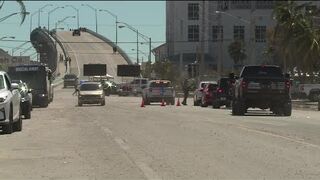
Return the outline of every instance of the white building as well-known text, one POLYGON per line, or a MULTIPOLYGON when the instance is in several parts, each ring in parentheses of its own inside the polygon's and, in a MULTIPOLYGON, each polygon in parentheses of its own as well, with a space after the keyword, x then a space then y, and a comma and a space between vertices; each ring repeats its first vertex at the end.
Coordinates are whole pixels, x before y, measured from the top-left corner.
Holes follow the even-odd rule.
MULTIPOLYGON (((244 40, 247 57, 243 64, 260 64, 265 63, 269 60, 263 53, 266 49, 267 45, 266 38, 268 29, 274 27, 275 23, 272 17, 273 8, 277 2, 272 0, 249 1, 239 0, 221 0, 219 1, 166 1, 166 43, 153 50, 156 60, 162 60, 166 58, 178 65, 182 70, 185 65, 201 59, 199 55, 203 46, 205 66, 205 70, 217 70, 220 61, 222 70, 230 70, 234 64, 232 59, 229 54, 228 49, 229 45, 237 39, 244 40)), ((319 5, 320 2, 314 0, 314 4, 319 5)))

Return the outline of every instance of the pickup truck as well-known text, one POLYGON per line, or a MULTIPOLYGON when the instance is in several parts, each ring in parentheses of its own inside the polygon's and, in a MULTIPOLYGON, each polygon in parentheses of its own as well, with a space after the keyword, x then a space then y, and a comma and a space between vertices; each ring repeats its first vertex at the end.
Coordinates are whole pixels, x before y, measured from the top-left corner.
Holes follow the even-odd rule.
POLYGON ((306 96, 310 101, 314 101, 313 102, 318 100, 318 96, 320 95, 320 84, 299 84, 299 92, 306 96))
POLYGON ((6 72, 0 71, 0 126, 2 126, 2 131, 5 133, 10 134, 14 131, 21 131, 22 129, 22 123, 20 106, 20 102, 21 96, 17 84, 11 84, 11 80, 6 72))
POLYGON ((236 78, 236 81, 234 87, 232 102, 232 115, 244 115, 248 108, 255 108, 266 109, 270 108, 273 113, 277 115, 291 116, 292 109, 291 100, 290 89, 291 85, 290 82, 290 78, 288 74, 283 75, 281 68, 278 66, 269 65, 263 66, 244 66, 240 74, 240 78, 236 78))
POLYGON ((143 89, 142 93, 142 97, 145 105, 150 105, 150 103, 155 102, 162 102, 163 99, 166 103, 166 104, 170 104, 174 105, 175 103, 175 91, 171 84, 171 82, 167 80, 152 80, 148 82, 147 87, 143 89))

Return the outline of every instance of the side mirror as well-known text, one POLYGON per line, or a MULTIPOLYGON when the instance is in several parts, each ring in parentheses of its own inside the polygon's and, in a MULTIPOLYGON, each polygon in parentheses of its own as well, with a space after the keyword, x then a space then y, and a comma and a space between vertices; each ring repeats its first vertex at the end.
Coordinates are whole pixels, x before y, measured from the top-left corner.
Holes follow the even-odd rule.
POLYGON ((19 89, 19 85, 16 83, 11 83, 11 89, 19 89))

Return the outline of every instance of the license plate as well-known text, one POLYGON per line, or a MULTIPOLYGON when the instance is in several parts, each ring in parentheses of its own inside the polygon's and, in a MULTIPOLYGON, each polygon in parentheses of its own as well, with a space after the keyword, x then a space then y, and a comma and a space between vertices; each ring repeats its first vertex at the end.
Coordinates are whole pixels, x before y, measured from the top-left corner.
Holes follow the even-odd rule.
POLYGON ((222 97, 219 99, 223 100, 226 100, 226 97, 222 97))

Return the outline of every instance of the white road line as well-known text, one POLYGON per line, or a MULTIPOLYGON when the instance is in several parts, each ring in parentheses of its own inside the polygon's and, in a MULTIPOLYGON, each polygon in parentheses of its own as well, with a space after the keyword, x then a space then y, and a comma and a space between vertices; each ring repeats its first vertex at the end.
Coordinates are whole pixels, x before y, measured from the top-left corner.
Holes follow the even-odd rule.
POLYGON ((302 139, 293 138, 289 137, 276 134, 269 132, 267 132, 259 130, 253 129, 249 127, 243 126, 235 126, 235 127, 249 131, 265 135, 279 138, 289 141, 304 145, 318 149, 320 149, 320 146, 318 145, 306 142, 302 139))
MULTIPOLYGON (((161 180, 161 179, 155 172, 152 168, 151 168, 145 163, 141 161, 138 161, 128 154, 130 154, 130 146, 122 139, 118 137, 113 137, 113 134, 111 130, 108 128, 106 127, 101 129, 108 135, 114 138, 113 139, 120 147, 120 148, 126 152, 130 158, 142 172, 147 179, 150 180, 161 180)), ((95 121, 95 124, 99 126, 97 121, 95 121)))

